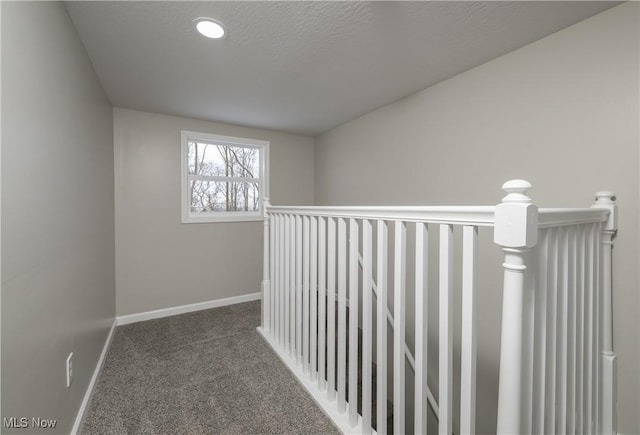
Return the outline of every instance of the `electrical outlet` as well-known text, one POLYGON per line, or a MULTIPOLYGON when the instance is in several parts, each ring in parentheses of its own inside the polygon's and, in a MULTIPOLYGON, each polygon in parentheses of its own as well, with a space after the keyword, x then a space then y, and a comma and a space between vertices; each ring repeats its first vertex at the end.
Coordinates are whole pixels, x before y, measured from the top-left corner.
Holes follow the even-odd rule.
POLYGON ((71 352, 68 356, 66 360, 66 387, 68 388, 70 387, 73 380, 73 352, 71 352))

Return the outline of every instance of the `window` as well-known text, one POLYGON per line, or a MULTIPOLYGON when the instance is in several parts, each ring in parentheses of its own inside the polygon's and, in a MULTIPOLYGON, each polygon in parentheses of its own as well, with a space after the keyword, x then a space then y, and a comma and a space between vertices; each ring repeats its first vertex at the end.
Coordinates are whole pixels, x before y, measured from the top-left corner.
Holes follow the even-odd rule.
POLYGON ((182 223, 206 222, 253 221, 262 220, 263 200, 267 193, 268 141, 222 136, 186 131, 182 131, 182 223))

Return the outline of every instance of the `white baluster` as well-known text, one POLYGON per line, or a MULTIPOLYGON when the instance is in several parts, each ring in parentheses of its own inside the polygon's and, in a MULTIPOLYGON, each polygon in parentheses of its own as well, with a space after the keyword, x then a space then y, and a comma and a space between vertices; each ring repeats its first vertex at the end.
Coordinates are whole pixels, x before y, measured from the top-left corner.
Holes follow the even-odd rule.
POLYGON ((362 308, 362 337, 363 341, 362 348, 362 424, 363 434, 371 434, 372 373, 372 294, 373 290, 372 285, 372 226, 370 220, 363 220, 362 226, 363 250, 363 266, 362 277, 363 281, 362 292, 363 297, 362 308))
POLYGON ((336 340, 336 314, 335 312, 336 306, 336 226, 335 219, 329 217, 328 223, 327 258, 328 268, 327 269, 327 333, 327 395, 328 400, 334 400, 336 396, 336 340))
POLYGON ((310 222, 311 231, 310 240, 310 367, 312 380, 316 380, 317 372, 317 348, 318 326, 318 292, 317 283, 318 249, 318 229, 316 217, 311 217, 310 222))
POLYGON ((310 261, 310 236, 309 217, 305 216, 303 218, 303 370, 305 373, 309 373, 309 345, 310 295, 309 281, 310 261))
POLYGON ((285 313, 285 301, 287 297, 285 290, 284 280, 286 276, 284 272, 285 270, 285 261, 286 255, 289 251, 285 242, 285 218, 283 217, 280 221, 280 259, 278 260, 280 264, 280 276, 283 277, 280 281, 279 295, 278 300, 278 339, 281 346, 285 347, 284 337, 285 313))
POLYGON ((275 339, 276 317, 276 292, 278 291, 279 269, 277 268, 278 252, 277 248, 278 244, 277 230, 278 226, 278 215, 271 215, 271 281, 272 282, 271 289, 271 301, 270 305, 271 311, 271 315, 270 319, 271 323, 269 329, 271 338, 275 339))
POLYGON ((568 345, 568 272, 568 232, 567 227, 561 227, 559 244, 560 248, 559 268, 560 274, 560 289, 558 309, 558 317, 559 337, 557 350, 558 354, 558 393, 557 391, 558 403, 556 429, 556 433, 566 433, 567 391, 568 375, 567 377, 568 345))
POLYGON ((289 325, 290 329, 289 334, 289 353, 291 357, 295 359, 296 355, 296 290, 297 280, 296 271, 297 257, 300 253, 296 251, 296 222, 294 216, 289 216, 289 243, 288 248, 290 252, 289 271, 289 275, 285 278, 289 284, 289 325))
POLYGON ((581 434, 584 432, 583 425, 584 411, 585 359, 585 327, 584 316, 585 305, 584 301, 585 293, 585 281, 584 277, 585 269, 585 225, 579 225, 577 231, 577 240, 576 285, 577 289, 576 298, 576 313, 577 317, 576 336, 576 341, 577 345, 576 352, 576 389, 575 393, 576 401, 576 433, 581 434))
POLYGON ((528 373, 523 373, 523 359, 532 357, 524 350, 529 349, 529 343, 522 343, 525 338, 522 332, 528 330, 524 324, 529 307, 525 307, 525 292, 532 291, 532 274, 526 270, 530 260, 530 251, 537 243, 537 209, 525 192, 532 186, 524 180, 513 180, 504 184, 503 188, 508 194, 496 208, 494 238, 495 243, 501 246, 505 255, 504 268, 503 301, 498 410, 498 434, 510 434, 528 432, 530 428, 523 428, 526 418, 525 401, 523 397, 526 390, 525 381, 528 373))
POLYGON ((576 282, 576 226, 569 226, 568 239, 568 330, 568 336, 567 345, 568 349, 567 372, 568 383, 567 386, 567 415, 566 430, 567 434, 575 434, 576 396, 575 398, 576 378, 576 367, 577 363, 576 358, 576 321, 577 317, 576 310, 576 295, 577 291, 576 282))
POLYGON ((546 345, 547 333, 547 317, 548 269, 549 247, 549 230, 545 229, 540 231, 538 249, 538 273, 536 279, 535 297, 534 342, 534 352, 532 412, 532 433, 537 434, 544 434, 545 408, 545 388, 547 380, 545 368, 547 353, 546 345))
POLYGON ((477 344, 476 335, 476 288, 477 274, 476 270, 477 260, 477 245, 478 231, 477 227, 465 226, 463 230, 463 263, 462 292, 462 332, 461 377, 461 399, 460 430, 461 434, 475 434, 476 371, 476 348, 477 344))
POLYGON ((428 404, 427 398, 428 384, 427 385, 428 361, 428 251, 428 231, 426 223, 418 222, 415 227, 416 232, 415 237, 415 387, 414 391, 415 401, 414 432, 418 434, 427 434, 427 426, 428 404))
POLYGON ((601 386, 602 379, 601 362, 602 355, 601 350, 601 342, 602 326, 601 311, 602 285, 600 273, 602 264, 601 261, 601 242, 602 224, 597 222, 596 227, 596 251, 595 249, 596 258, 594 270, 595 274, 594 281, 596 284, 596 291, 594 299, 595 307, 595 313, 594 315, 596 328, 594 350, 595 348, 594 357, 595 376, 594 383, 594 398, 595 396, 594 405, 595 405, 594 412, 595 418, 594 425, 596 433, 601 433, 602 431, 600 416, 602 407, 601 386))
POLYGON ((356 219, 350 219, 349 222, 349 359, 349 374, 348 378, 349 388, 349 422, 352 427, 356 425, 358 421, 357 403, 358 377, 358 272, 359 242, 358 225, 356 219))
POLYGON ((326 304, 327 300, 326 285, 326 221, 324 217, 319 217, 318 228, 318 244, 318 255, 319 259, 318 266, 318 282, 319 292, 318 301, 319 305, 318 314, 318 327, 319 331, 318 338, 318 384, 320 391, 324 391, 326 384, 326 348, 327 344, 326 339, 326 304))
POLYGON ((275 263, 274 294, 274 319, 273 336, 275 341, 279 343, 279 334, 280 316, 281 316, 279 303, 282 290, 281 279, 282 279, 280 266, 281 262, 281 256, 282 250, 280 229, 281 215, 275 215, 275 232, 276 242, 275 263))
POLYGON ((584 422, 586 426, 585 433, 589 434, 594 433, 593 421, 595 417, 593 411, 596 402, 594 399, 595 390, 594 379, 596 378, 593 354, 598 354, 594 347, 594 337, 597 333, 594 313, 596 285, 593 272, 594 269, 597 265, 595 261, 595 251, 597 247, 595 224, 591 224, 589 228, 587 236, 587 265, 586 286, 587 300, 586 317, 585 322, 587 326, 586 347, 587 368, 586 369, 587 375, 586 392, 585 396, 587 401, 584 422))
POLYGON ((522 418, 522 428, 524 434, 531 434, 532 428, 533 388, 534 329, 535 315, 535 257, 532 250, 530 257, 531 264, 525 273, 528 278, 528 285, 523 294, 523 355, 527 355, 523 359, 522 375, 523 375, 522 393, 523 397, 522 407, 523 411, 522 418))
POLYGON ((453 301, 453 225, 440 225, 440 250, 439 285, 439 401, 439 435, 453 434, 452 418, 453 408, 453 301))
POLYGON ((291 352, 291 328, 290 321, 291 299, 291 295, 292 289, 290 277, 291 273, 291 258, 292 254, 291 245, 291 215, 284 215, 284 247, 285 251, 284 262, 283 288, 284 292, 284 310, 283 314, 284 326, 284 335, 285 351, 291 352))
POLYGON ((377 246, 376 250, 377 270, 376 280, 377 290, 377 312, 376 316, 377 326, 377 332, 376 336, 377 342, 377 385, 377 424, 376 428, 377 434, 382 435, 387 433, 387 323, 386 319, 387 315, 387 281, 388 259, 388 235, 387 222, 380 220, 377 223, 377 246))
POLYGON ((545 433, 555 433, 556 409, 556 365, 557 355, 556 351, 557 333, 558 327, 557 323, 558 279, 558 228, 551 228, 549 231, 549 254, 547 266, 547 330, 546 335, 547 339, 546 344, 547 354, 545 375, 546 379, 545 392, 546 396, 545 405, 545 414, 546 418, 545 433))
POLYGON ((302 365, 302 340, 303 330, 302 326, 303 300, 302 293, 303 295, 303 256, 302 217, 298 215, 296 218, 296 231, 295 235, 296 245, 296 361, 298 365, 302 365))
POLYGON ((347 329, 346 324, 346 308, 347 282, 346 271, 347 261, 346 250, 347 246, 346 237, 346 224, 345 219, 339 218, 338 221, 338 371, 337 375, 338 403, 338 411, 343 414, 346 409, 346 336, 347 329))
POLYGON ((405 337, 406 266, 406 224, 401 221, 395 221, 394 280, 394 365, 393 369, 394 376, 393 383, 394 387, 393 404, 393 409, 394 433, 399 434, 405 433, 405 337))

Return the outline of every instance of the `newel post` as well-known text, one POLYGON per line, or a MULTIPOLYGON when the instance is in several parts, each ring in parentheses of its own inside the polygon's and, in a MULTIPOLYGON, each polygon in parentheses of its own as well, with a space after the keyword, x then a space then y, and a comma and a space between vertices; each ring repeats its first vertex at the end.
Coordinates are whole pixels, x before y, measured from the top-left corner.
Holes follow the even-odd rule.
POLYGON ((262 327, 265 331, 269 331, 270 323, 270 312, 269 308, 270 294, 270 278, 269 274, 270 268, 270 218, 268 213, 268 209, 271 205, 268 198, 264 198, 263 207, 264 228, 263 231, 263 279, 261 284, 262 298, 262 327))
POLYGON ((612 192, 602 191, 596 193, 592 208, 606 209, 610 211, 608 219, 602 226, 600 239, 601 243, 601 267, 600 272, 601 280, 600 284, 601 292, 601 322, 602 340, 601 345, 602 381, 602 412, 601 429, 603 434, 617 434, 617 428, 617 359, 613 349, 613 331, 612 282, 612 253, 613 245, 612 240, 617 232, 617 207, 615 203, 615 196, 612 192))
POLYGON ((503 308, 501 334, 497 433, 502 434, 513 434, 526 433, 530 415, 527 410, 530 404, 529 368, 530 360, 526 362, 529 344, 524 341, 528 339, 528 314, 526 310, 530 309, 529 302, 532 296, 533 286, 531 269, 527 270, 530 265, 532 248, 537 244, 537 224, 538 210, 526 193, 531 188, 531 184, 524 180, 510 180, 501 187, 507 194, 496 208, 495 215, 494 242, 502 247, 504 254, 503 308))

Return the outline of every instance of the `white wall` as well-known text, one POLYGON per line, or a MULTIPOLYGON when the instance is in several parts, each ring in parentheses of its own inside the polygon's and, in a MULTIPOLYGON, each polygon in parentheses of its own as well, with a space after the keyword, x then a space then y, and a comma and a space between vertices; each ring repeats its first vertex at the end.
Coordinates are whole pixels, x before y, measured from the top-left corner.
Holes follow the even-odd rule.
MULTIPOLYGON (((638 376, 639 359, 639 235, 638 231, 639 185, 639 4, 630 1, 516 51, 338 127, 316 138, 316 204, 495 204, 501 199, 500 185, 510 178, 525 178, 533 183, 532 197, 543 206, 589 206, 594 191, 608 189, 616 192, 620 209, 619 234, 615 241, 614 264, 614 344, 619 356, 619 431, 627 434, 640 432, 638 412, 640 391, 638 376)), ((492 286, 481 290, 480 374, 479 405, 482 409, 480 427, 488 431, 495 427, 495 417, 485 415, 495 406, 495 392, 485 380, 496 375, 497 355, 486 354, 498 350, 494 334, 498 326, 501 299, 492 286)), ((487 236, 484 246, 496 256, 487 236)))
POLYGON ((180 135, 182 129, 215 134, 266 140, 270 141, 270 195, 272 204, 312 204, 314 191, 313 138, 246 127, 115 108, 114 119, 116 226, 116 295, 117 316, 253 293, 260 291, 262 268, 262 222, 214 223, 182 224, 180 204, 180 135))
MULTIPOLYGON (((3 2, 2 7, 2 255, 2 417, 41 417, 58 421, 55 431, 44 429, 43 433, 69 433, 115 314, 113 162, 112 111, 63 4, 58 2, 3 2), (65 388, 65 360, 69 352, 74 352, 74 381, 70 389, 65 388)), ((35 433, 36 428, 3 430, 3 433, 35 433)))

